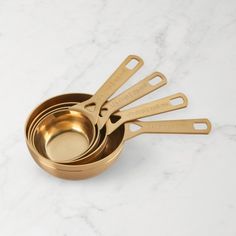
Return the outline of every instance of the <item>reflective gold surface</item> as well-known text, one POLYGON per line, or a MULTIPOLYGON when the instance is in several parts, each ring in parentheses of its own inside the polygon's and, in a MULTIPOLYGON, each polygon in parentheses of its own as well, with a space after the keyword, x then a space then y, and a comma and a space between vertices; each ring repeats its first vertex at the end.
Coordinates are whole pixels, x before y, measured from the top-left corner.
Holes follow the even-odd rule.
POLYGON ((123 148, 123 145, 126 140, 136 136, 140 134, 148 132, 157 133, 162 133, 164 129, 166 133, 176 133, 176 128, 180 133, 199 134, 209 134, 211 127, 210 122, 206 119, 192 119, 190 120, 164 121, 144 122, 139 121, 126 123, 126 124, 121 126, 114 132, 108 136, 107 143, 106 147, 103 152, 99 159, 93 161, 93 162, 85 164, 75 164, 71 165, 55 163, 50 160, 44 159, 38 155, 29 147, 31 151, 32 155, 37 163, 44 169, 49 173, 55 176, 66 179, 82 179, 94 176, 99 174, 106 170, 109 166, 113 164, 118 157, 123 148), (192 128, 194 123, 204 123, 208 126, 205 129, 199 131, 192 128), (133 124, 138 124, 141 128, 137 131, 132 131, 129 127, 133 124), (155 131, 153 130, 153 126, 155 126, 155 131), (188 128, 190 129, 186 128, 186 124, 188 128), (167 130, 166 126, 168 126, 167 130))
MULTIPOLYGON (((33 121, 31 126, 30 127, 30 132, 28 132, 28 140, 32 140, 33 146, 36 147, 36 146, 34 143, 35 130, 40 122, 44 119, 51 114, 52 114, 59 111, 69 110, 69 109, 72 104, 77 104, 73 102, 70 102, 66 103, 62 103, 51 107, 57 108, 55 110, 48 108, 48 113, 42 112, 36 116, 36 117, 33 121), (65 105, 69 104, 68 105, 68 106, 65 105)), ((100 135, 96 135, 95 141, 90 146, 91 151, 89 152, 86 149, 85 152, 86 154, 79 155, 81 156, 79 158, 81 161, 85 158, 83 158, 85 155, 89 157, 89 153, 93 153, 93 150, 98 146, 100 138, 101 138, 100 135)), ((56 161, 60 162, 68 162, 71 160, 67 158, 69 157, 65 158, 61 158, 56 161)), ((79 145, 75 145, 75 149, 79 148, 79 145)), ((100 153, 100 150, 98 150, 94 153, 100 153)), ((105 132, 103 130, 99 132, 101 133, 105 132)), ((101 145, 101 149, 102 149, 104 145, 104 143, 102 147, 101 145)), ((89 144, 87 144, 87 147, 89 147, 89 144)), ((82 145, 85 147, 86 144, 82 145)), ((76 158, 78 157, 74 158, 72 159, 78 159, 76 158)), ((57 160, 54 157, 55 161, 57 160)), ((47 156, 51 156, 50 154, 47 156)), ((90 134, 87 135, 91 135, 91 132, 90 134)), ((91 139, 90 142, 88 143, 91 143, 91 139)), ((54 146, 53 149, 55 149, 54 146)), ((50 150, 49 150, 50 152, 52 151, 50 150)), ((77 153, 81 151, 77 150, 79 151, 77 153)), ((77 95, 79 98, 78 94, 77 95)), ((37 139, 36 142, 37 144, 37 139)))
MULTIPOLYGON (((73 145, 74 141, 78 141, 82 137, 77 137, 74 133, 63 135, 61 139, 61 135, 54 142, 50 142, 50 147, 46 149, 48 149, 47 153, 43 153, 51 159, 58 162, 68 163, 80 161, 85 162, 85 158, 88 161, 93 160, 95 154, 93 151, 98 145, 100 137, 100 132, 97 131, 95 139, 86 143, 86 139, 81 140, 82 145, 73 145), (71 142, 68 144, 71 148, 71 153, 68 152, 67 158, 65 157, 66 153, 65 149, 61 150, 55 147, 62 145, 60 144, 63 142, 67 144, 67 141, 66 138, 70 138, 67 136, 71 136, 71 142), (78 153, 78 156, 73 154, 78 153), (57 155, 59 157, 56 159, 57 155), (92 155, 88 154, 92 153, 92 155)), ((106 114, 99 117, 98 122, 100 129, 101 129, 109 118, 111 114, 119 109, 132 102, 157 89, 161 87, 167 83, 165 76, 159 72, 155 72, 140 81, 120 94, 110 101, 106 103, 106 114)), ((63 108, 61 106, 67 105, 67 103, 62 103, 50 107, 46 109, 38 115, 35 119, 34 125, 31 126, 32 130, 38 125, 39 121, 51 114, 55 113, 57 110, 61 110, 63 108)), ((103 140, 99 148, 102 150, 105 144, 106 140, 103 140)), ((64 107, 70 110, 74 103, 68 103, 71 106, 64 107)), ((33 139, 34 133, 35 132, 31 132, 30 138, 33 139)), ((96 154, 100 153, 100 150, 96 150, 96 154)), ((140 115, 140 117, 144 115, 145 111, 140 115)), ((37 140, 34 142, 37 143, 37 140)))
MULTIPOLYGON (((59 168, 64 167, 69 167, 68 170, 71 170, 71 166, 73 170, 75 168, 72 166, 76 166, 77 162, 73 163, 76 165, 68 165, 56 163, 48 159, 47 159, 36 150, 32 144, 32 142, 27 138, 28 134, 31 131, 29 130, 30 122, 28 121, 32 121, 39 113, 51 106, 51 105, 54 101, 57 102, 64 101, 68 100, 71 101, 71 98, 76 99, 78 102, 85 99, 91 95, 79 94, 64 94, 66 95, 61 95, 51 99, 40 105, 32 112, 26 124, 26 129, 25 127, 26 135, 26 139, 27 145, 32 155, 38 164, 39 163, 43 163, 52 168, 59 167, 59 168)), ((94 167, 94 164, 96 165, 96 162, 100 163, 102 166, 106 161, 107 160, 103 161, 102 159, 104 158, 98 158, 101 160, 96 160, 94 163, 83 164, 78 165, 83 169, 89 169, 94 167)), ((112 150, 110 149, 116 145, 110 145, 110 144, 105 146, 106 154, 107 152, 112 150)), ((122 130, 122 128, 111 134, 115 136, 117 141, 119 140, 118 137, 120 136, 116 135, 122 130)), ((103 137, 104 136, 104 132, 102 132, 103 137)))
POLYGON ((35 128, 36 126, 42 118, 46 117, 47 115, 59 109, 66 109, 70 106, 74 105, 78 102, 61 102, 63 103, 59 103, 55 105, 53 105, 47 108, 41 112, 36 116, 35 117, 31 122, 29 127, 27 128, 31 131, 27 133, 28 137, 29 140, 32 135, 32 132, 35 128))
MULTIPOLYGON (((121 86, 127 82, 129 78, 133 75, 142 67, 144 63, 143 61, 139 56, 135 55, 129 55, 119 66, 113 73, 97 91, 94 95, 87 100, 83 102, 77 104, 71 107, 70 109, 80 111, 90 119, 93 125, 96 125, 98 121, 101 108, 105 103, 121 86), (136 63, 134 65, 130 67, 130 63, 131 63, 134 62, 136 63)), ((99 127, 100 130, 103 127, 99 127)))
POLYGON ((106 99, 120 86, 142 65, 142 60, 140 65, 132 70, 123 67, 127 65, 126 62, 121 65, 97 92, 94 96, 83 94, 64 94, 50 99, 41 104, 30 114, 25 127, 25 135, 28 148, 36 163, 49 173, 55 176, 66 179, 82 179, 94 176, 103 172, 117 159, 123 147, 125 141, 138 135, 145 133, 194 134, 208 134, 211 129, 211 122, 207 119, 198 119, 155 121, 147 122, 136 120, 140 118, 163 113, 187 107, 188 102, 187 98, 184 94, 179 93, 145 104, 123 111, 119 111, 120 108, 132 102, 154 90, 166 84, 166 79, 160 72, 155 72, 107 103, 106 99), (159 75, 160 79, 156 84, 152 80, 159 75), (105 91, 112 86, 114 82, 114 87, 109 91, 105 91), (97 102, 92 102, 95 97, 97 102), (115 81, 120 77, 120 81, 115 81))
MULTIPOLYGON (((69 118, 65 116, 64 117, 62 122, 58 117, 51 123, 51 127, 55 128, 49 128, 49 125, 41 125, 46 129, 42 129, 37 128, 32 138, 35 146, 40 153, 57 162, 68 162, 72 159, 85 155, 92 151, 98 144, 100 137, 100 133, 99 131, 102 127, 97 128, 96 123, 99 117, 100 110, 102 106, 107 100, 114 93, 137 71, 143 66, 143 60, 139 57, 135 55, 129 55, 120 65, 115 71, 105 82, 97 92, 92 96, 89 99, 68 107, 71 111, 80 115, 80 122, 83 122, 81 116, 90 121, 89 125, 87 121, 79 126, 79 122, 72 121, 66 122, 65 118, 69 118), (137 62, 134 67, 129 67, 129 63, 133 61, 137 62), (89 128, 88 133, 84 132, 84 127, 89 128), (62 143, 69 148, 61 148, 62 143), (55 124, 60 120, 60 125, 55 124), (69 122, 74 124, 70 127, 69 122), (70 137, 70 141, 66 140, 70 137), (79 142, 79 146, 75 144, 79 142), (42 135, 39 135, 40 131, 42 135)), ((51 108, 49 107, 42 112, 46 112, 51 108)), ((52 109, 58 105, 55 102, 52 109)), ((42 121, 48 122, 47 117, 42 121)), ((52 113, 49 118, 52 118, 52 113)), ((73 117, 78 118, 76 115, 73 117)))
MULTIPOLYGON (((45 116, 38 124, 33 134, 33 142, 35 147, 39 153, 56 162, 71 162, 75 160, 75 162, 83 160, 83 163, 92 161, 103 149, 106 141, 107 134, 95 153, 91 150, 91 155, 87 152, 83 158, 78 158, 82 153, 88 150, 92 143, 95 131, 94 128, 89 119, 79 112, 74 111, 67 109, 63 110, 55 111, 45 116)), ((112 130, 112 132, 125 122, 144 117, 183 108, 187 106, 187 99, 185 95, 178 92, 177 94, 160 99, 122 112, 116 113, 122 118, 117 121, 119 122, 108 122, 106 126, 106 130, 112 130), (169 102, 176 98, 181 99, 181 103, 177 105, 172 104, 169 102)), ((100 131, 97 137, 100 138, 100 131)))
MULTIPOLYGON (((67 94, 65 95, 61 95, 57 97, 50 99, 51 100, 45 102, 45 104, 41 105, 37 108, 35 110, 29 118, 29 120, 33 120, 32 121, 31 125, 27 124, 26 127, 26 133, 27 141, 29 144, 30 142, 34 149, 35 148, 34 141, 33 143, 34 132, 28 128, 31 127, 36 127, 40 120, 41 120, 46 117, 50 114, 53 114, 53 112, 62 110, 67 109, 68 111, 69 106, 65 108, 66 103, 61 103, 62 105, 63 106, 54 110, 50 109, 52 107, 59 107, 59 105, 55 106, 56 105, 48 107, 45 105, 49 104, 51 104, 53 100, 58 101, 60 101, 64 99, 65 101, 70 100, 68 101, 80 101, 80 99, 84 99, 84 94, 67 94), (42 107, 46 107, 45 110, 51 111, 47 113, 46 113, 40 109, 42 107), (31 140, 29 137, 29 133, 31 133, 31 140), (36 119, 38 117, 39 121, 36 119)), ((100 154, 102 150, 106 143, 104 141, 101 143, 98 142, 99 146, 100 149, 97 149, 90 153, 92 154, 85 157, 93 159, 95 156, 100 154)), ((101 135, 100 135, 103 140, 103 138, 105 133, 105 129, 104 128, 100 131, 101 135)), ((80 161, 76 161, 76 163, 83 163, 87 161, 82 159, 81 157, 80 161)), ((71 105, 72 102, 67 103, 71 105)))
MULTIPOLYGON (((129 128, 131 124, 135 124, 135 122, 130 122, 125 125, 120 126, 117 130, 107 137, 107 142, 103 151, 99 158, 94 158, 93 162, 87 163, 82 163, 64 164, 56 163, 51 160, 45 158, 44 156, 37 152, 30 141, 27 138, 27 144, 32 156, 37 163, 44 169, 49 173, 61 178, 72 179, 81 179, 91 177, 96 175, 102 172, 110 166, 117 158, 122 150, 124 141, 128 138, 138 135, 137 132, 140 134, 144 132, 150 132, 146 128, 138 131, 131 131, 129 128)), ((67 100, 67 98, 73 96, 70 94, 68 95, 62 95, 58 97, 50 99, 49 102, 47 101, 33 112, 29 118, 30 121, 35 117, 42 111, 41 107, 45 107, 50 106, 52 100, 60 100, 60 98, 67 100)), ((78 102, 81 100, 86 99, 89 95, 74 94, 78 102)), ((170 124, 168 132, 172 132, 177 129, 175 124, 174 126, 174 130, 172 129, 170 124)), ((189 132, 193 134, 193 129, 189 125, 189 121, 185 121, 188 122, 189 132)), ((181 121, 182 128, 186 131, 185 124, 181 121)), ((26 138, 28 131, 29 124, 26 124, 26 138)), ((182 131, 180 125, 178 125, 178 132, 182 131)), ((210 131, 210 126, 209 128, 203 132, 207 133, 210 131)), ((138 123, 138 124, 144 126, 146 122, 138 123)), ((156 126, 160 128, 160 124, 156 123, 156 126)), ((158 132, 157 128, 154 132, 158 132)), ((198 119, 197 122, 201 122, 198 119)), ((153 131, 153 125, 151 130, 153 131)), ((167 126, 164 124, 164 128, 167 126)), ((200 134, 203 131, 199 131, 200 134)))
POLYGON ((91 123, 89 119, 84 116, 79 112, 66 109, 64 110, 60 110, 48 115, 42 120, 40 121, 35 130, 33 139, 35 147, 42 155, 46 156, 51 160, 59 162, 69 160, 74 157, 80 155, 87 150, 91 143, 93 139, 93 133, 95 133, 95 127, 91 123))
POLYGON ((68 94, 64 94, 53 97, 45 101, 37 106, 30 114, 26 122, 25 127, 25 133, 26 137, 27 137, 30 131, 30 127, 34 121, 37 117, 39 115, 42 113, 44 113, 48 108, 50 111, 51 107, 59 105, 63 103, 71 103, 69 102, 75 103, 86 100, 90 97, 92 96, 87 94, 81 93, 70 93, 68 94))

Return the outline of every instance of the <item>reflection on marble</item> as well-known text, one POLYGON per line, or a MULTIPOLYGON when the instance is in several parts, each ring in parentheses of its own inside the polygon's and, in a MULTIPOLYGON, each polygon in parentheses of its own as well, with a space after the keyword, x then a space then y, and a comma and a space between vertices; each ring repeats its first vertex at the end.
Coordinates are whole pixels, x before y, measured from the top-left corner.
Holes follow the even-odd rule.
POLYGON ((88 0, 56 1, 36 0, 11 1, 1 0, 0 5, 0 101, 1 108, 0 137, 0 235, 87 235, 151 235, 212 236, 225 235, 230 236, 236 234, 236 105, 235 81, 236 73, 236 2, 232 0, 227 1, 215 0, 179 0, 175 1, 167 0, 94 1, 88 0), (189 97, 189 108, 152 118, 170 119, 207 117, 213 121, 213 130, 210 136, 158 135, 144 135, 128 141, 120 158, 111 168, 101 175, 84 181, 65 181, 48 175, 33 162, 26 148, 24 137, 24 123, 29 112, 41 101, 58 94, 66 92, 94 92, 111 73, 123 58, 132 53, 140 55, 146 63, 142 70, 128 82, 123 90, 156 69, 163 72, 169 80, 169 85, 151 94, 135 104, 181 91, 189 97))

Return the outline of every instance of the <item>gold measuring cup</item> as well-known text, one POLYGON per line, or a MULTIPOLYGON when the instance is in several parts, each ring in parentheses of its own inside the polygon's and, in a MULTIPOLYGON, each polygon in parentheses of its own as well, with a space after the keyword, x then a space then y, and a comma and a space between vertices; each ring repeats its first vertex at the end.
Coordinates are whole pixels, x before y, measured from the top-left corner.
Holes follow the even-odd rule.
MULTIPOLYGON (((55 136, 55 132, 61 133, 65 130, 69 130, 71 125, 79 129, 81 124, 85 126, 82 131, 84 136, 90 143, 93 137, 91 130, 93 128, 88 125, 92 124, 83 116, 75 121, 72 115, 70 114, 74 112, 70 110, 70 107, 65 107, 63 108, 59 108, 51 111, 50 108, 46 108, 51 112, 40 115, 40 119, 37 119, 32 127, 32 131, 30 136, 30 140, 35 140, 31 142, 33 142, 35 147, 38 146, 41 154, 50 159, 57 162, 67 163, 77 159, 85 159, 89 154, 78 156, 76 155, 78 149, 81 150, 86 149, 87 146, 86 143, 81 143, 80 140, 72 139, 77 137, 72 136, 64 139, 64 143, 62 146, 60 140, 52 143, 51 134, 55 136), (65 119, 62 114, 68 117, 65 119), (66 146, 66 141, 69 143, 66 146), (69 158, 65 158, 66 155, 69 158)), ((155 72, 150 75, 108 102, 107 101, 106 106, 110 109, 106 109, 109 113, 117 110, 123 107, 153 91, 161 87, 167 83, 166 78, 160 72, 155 72)), ((99 143, 100 134, 105 132, 99 132, 95 140, 96 146, 94 144, 93 147, 97 147, 99 143)), ((98 118, 103 122, 110 117, 106 113, 104 117, 102 116, 98 118)), ((103 145, 97 152, 101 150, 104 146, 106 142, 103 142, 103 145)), ((93 149, 91 152, 94 155, 93 149)), ((103 123, 102 125, 99 127, 103 127, 103 123)), ((106 127, 103 128, 106 130, 106 127)))

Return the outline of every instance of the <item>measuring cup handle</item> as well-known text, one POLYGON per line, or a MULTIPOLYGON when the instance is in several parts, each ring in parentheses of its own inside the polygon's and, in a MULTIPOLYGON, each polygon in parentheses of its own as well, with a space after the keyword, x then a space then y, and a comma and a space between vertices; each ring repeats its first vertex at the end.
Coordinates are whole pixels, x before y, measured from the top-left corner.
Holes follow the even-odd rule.
POLYGON ((133 86, 126 90, 122 93, 106 103, 102 108, 101 111, 101 117, 99 117, 98 125, 100 129, 102 128, 109 119, 110 115, 121 108, 144 96, 149 93, 163 86, 167 83, 167 80, 165 76, 159 72, 155 72, 150 75, 133 86))
POLYGON ((92 97, 88 100, 82 103, 80 103, 74 106, 73 109, 77 109, 80 110, 82 105, 84 108, 92 106, 94 107, 93 113, 95 113, 99 114, 100 110, 102 106, 108 99, 111 96, 140 68, 144 64, 143 60, 139 57, 135 55, 129 55, 123 62, 116 70, 92 97), (128 65, 131 61, 135 61, 136 65, 132 68, 127 67, 128 65))
POLYGON ((209 134, 211 129, 211 124, 209 120, 204 118, 202 119, 196 119, 174 120, 153 121, 147 122, 137 121, 129 122, 125 123, 125 140, 127 140, 141 134, 146 133, 172 134, 209 134))
POLYGON ((187 97, 182 93, 178 93, 173 95, 148 103, 139 106, 128 110, 117 112, 114 115, 120 118, 115 122, 110 121, 112 120, 108 120, 107 125, 107 131, 109 134, 113 132, 115 130, 121 125, 128 121, 130 121, 145 117, 159 114, 179 109, 186 107, 188 103, 187 97), (177 99, 178 103, 174 103, 177 99))

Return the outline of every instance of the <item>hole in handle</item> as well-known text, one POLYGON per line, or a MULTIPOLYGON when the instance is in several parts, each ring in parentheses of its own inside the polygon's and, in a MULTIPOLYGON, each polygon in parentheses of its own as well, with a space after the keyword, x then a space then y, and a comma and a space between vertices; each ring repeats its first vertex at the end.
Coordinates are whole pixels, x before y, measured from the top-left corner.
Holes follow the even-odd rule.
POLYGON ((193 126, 194 129, 197 130, 207 130, 208 127, 206 123, 194 123, 193 126))
POLYGON ((99 115, 101 117, 105 116, 107 114, 108 110, 107 108, 101 108, 99 115))
POLYGON ((131 124, 130 123, 129 128, 131 132, 135 132, 141 129, 141 126, 136 124, 131 124))
POLYGON ((148 82, 150 85, 154 86, 158 84, 162 81, 161 77, 157 76, 155 77, 150 79, 148 82))
POLYGON ((115 115, 111 117, 110 116, 110 120, 112 124, 114 124, 118 122, 121 118, 121 116, 115 115))
POLYGON ((180 97, 176 98, 174 98, 170 100, 170 104, 174 106, 180 105, 184 103, 184 99, 180 97))
POLYGON ((130 63, 126 64, 126 68, 130 69, 131 71, 133 69, 138 65, 139 61, 135 59, 130 59, 132 60, 128 62, 130 63))
POLYGON ((91 104, 87 104, 85 107, 88 111, 92 112, 95 111, 96 105, 95 103, 89 103, 91 104))

